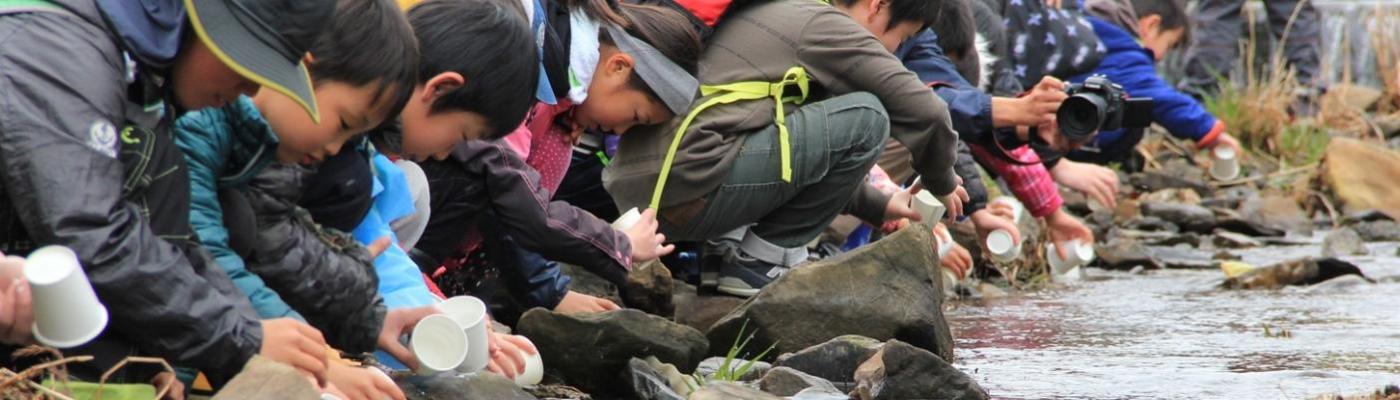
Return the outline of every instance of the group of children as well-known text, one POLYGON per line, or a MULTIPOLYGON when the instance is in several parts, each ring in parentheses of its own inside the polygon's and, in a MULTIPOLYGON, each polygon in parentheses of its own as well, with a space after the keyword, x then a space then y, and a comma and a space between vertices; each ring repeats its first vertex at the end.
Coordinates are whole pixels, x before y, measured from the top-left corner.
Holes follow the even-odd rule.
MULTIPOLYGON (((12 272, 24 263, 14 257, 51 243, 73 248, 112 319, 98 340, 68 352, 98 357, 73 375, 88 380, 128 354, 154 355, 181 367, 182 382, 201 372, 217 389, 255 355, 289 364, 346 398, 404 397, 382 374, 325 360, 328 348, 352 354, 376 352, 387 367, 415 369, 418 361, 401 340, 445 296, 489 296, 498 321, 512 323, 521 308, 543 307, 562 312, 598 312, 620 308, 612 301, 569 290, 570 279, 559 263, 574 264, 622 287, 632 266, 669 255, 676 240, 700 247, 701 284, 738 296, 751 296, 792 268, 822 256, 808 245, 846 217, 889 232, 921 219, 910 202, 919 189, 933 192, 949 210, 947 224, 970 219, 980 236, 1004 229, 1020 240, 1012 208, 988 204, 981 169, 996 175, 1057 242, 1094 240, 1090 229, 1063 209, 1057 182, 1111 207, 1117 195, 1118 174, 1101 165, 1130 158, 1142 129, 1100 132, 1087 142, 1072 142, 1058 132, 1055 116, 1070 82, 1102 74, 1136 97, 1153 98, 1152 120, 1203 148, 1239 145, 1194 98, 1176 92, 1155 72, 1153 63, 1190 36, 1185 7, 1177 1, 1092 0, 1079 4, 1026 0, 641 0, 141 0, 0 0, 0 188, 0 250, 10 255, 0 270, 0 338, 11 345, 31 342, 27 287, 12 272), (632 207, 642 211, 636 223, 616 229, 607 222, 632 207)), ((492 333, 490 371, 514 377, 533 348, 523 337, 492 333)), ((973 269, 969 251, 958 247, 942 263, 961 277, 973 269)), ((144 382, 172 378, 137 369, 117 379, 144 382)))

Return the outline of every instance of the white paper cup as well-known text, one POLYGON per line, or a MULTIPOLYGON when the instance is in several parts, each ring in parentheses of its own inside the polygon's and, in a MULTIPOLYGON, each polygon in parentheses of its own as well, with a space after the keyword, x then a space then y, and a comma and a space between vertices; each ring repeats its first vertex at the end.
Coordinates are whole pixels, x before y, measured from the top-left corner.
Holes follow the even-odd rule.
POLYGON ((920 214, 923 220, 922 222, 931 226, 943 218, 946 208, 936 197, 926 190, 922 190, 914 196, 913 207, 920 214))
POLYGON ((409 343, 410 348, 418 359, 420 366, 417 372, 423 375, 431 375, 436 373, 456 370, 467 357, 469 350, 468 337, 457 322, 447 315, 434 314, 425 317, 416 324, 412 333, 409 343))
POLYGON ((1078 239, 1072 240, 1067 243, 1070 247, 1067 259, 1060 259, 1054 243, 1047 243, 1046 247, 1047 255, 1047 260, 1052 268, 1053 272, 1057 275, 1063 275, 1069 272, 1076 267, 1080 267, 1086 265, 1095 258, 1095 252, 1092 244, 1082 244, 1078 239))
POLYGON ((615 229, 621 231, 625 231, 632 228, 634 226, 641 220, 641 212, 635 207, 630 209, 619 217, 611 226, 615 229))
POLYGON ((104 330, 108 322, 108 311, 99 301, 84 272, 75 253, 65 246, 46 246, 32 252, 26 259, 23 273, 30 287, 34 316, 32 331, 37 341, 45 345, 57 348, 70 348, 82 345, 92 340, 104 330))
POLYGON ((457 371, 469 373, 479 371, 487 366, 490 358, 487 334, 487 306, 480 300, 471 296, 455 296, 437 305, 441 311, 457 323, 468 339, 469 350, 463 363, 456 368, 457 371))
POLYGON ((990 254, 990 258, 998 262, 1009 262, 1014 260, 1019 257, 1021 250, 1021 244, 1016 242, 1010 232, 1004 229, 998 229, 988 234, 986 241, 986 248, 990 254))
POLYGON ((543 375, 543 361, 538 351, 536 354, 530 355, 527 354, 525 360, 525 369, 523 373, 515 377, 515 383, 519 386, 533 386, 538 384, 542 381, 543 375))
POLYGON ((1218 146, 1211 150, 1213 161, 1209 170, 1211 176, 1216 179, 1222 181, 1234 179, 1239 175, 1240 168, 1236 152, 1233 148, 1226 146, 1218 146))
POLYGON ((1024 205, 1013 197, 1007 196, 1002 196, 992 200, 991 204, 1000 203, 1010 206, 1013 210, 1013 223, 1019 223, 1024 209, 1024 205))

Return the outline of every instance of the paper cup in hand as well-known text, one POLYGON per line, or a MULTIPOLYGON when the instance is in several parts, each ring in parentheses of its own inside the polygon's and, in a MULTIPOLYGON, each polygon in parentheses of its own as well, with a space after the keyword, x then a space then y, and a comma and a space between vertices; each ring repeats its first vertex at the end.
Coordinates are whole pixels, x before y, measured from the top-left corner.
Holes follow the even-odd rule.
POLYGON ((442 372, 455 370, 466 359, 469 349, 467 334, 456 321, 447 315, 435 314, 423 318, 414 327, 409 343, 411 349, 419 361, 420 366, 418 373, 424 375, 430 375, 442 372))
POLYGON ((519 386, 533 386, 538 384, 542 381, 543 375, 543 362, 540 354, 538 352, 532 355, 528 354, 525 355, 525 368, 523 373, 515 377, 515 383, 519 386))
POLYGON ((621 231, 627 231, 637 224, 641 219, 641 214, 636 207, 630 209, 619 217, 611 226, 615 229, 621 231))
POLYGON ((1209 171, 1211 176, 1216 179, 1222 181, 1234 179, 1238 176, 1240 167, 1236 152, 1233 148, 1226 146, 1217 146, 1211 152, 1213 160, 1209 171))
POLYGON ((1003 196, 993 200, 990 204, 1004 204, 1012 209, 1013 217, 1013 223, 1019 223, 1024 208, 1023 204, 1013 197, 1007 196, 1003 196))
POLYGON ((1067 259, 1060 258, 1053 243, 1048 243, 1046 247, 1047 255, 1047 259, 1054 273, 1058 275, 1062 275, 1077 267, 1085 265, 1096 257, 1092 244, 1083 244, 1077 239, 1068 242, 1067 259))
POLYGON ((437 305, 443 314, 455 321, 466 335, 468 340, 469 351, 464 362, 455 369, 460 372, 475 372, 484 368, 489 364, 490 356, 487 327, 488 322, 486 305, 480 300, 471 296, 455 296, 437 305))
POLYGON ((99 301, 84 272, 75 253, 65 246, 47 246, 36 250, 27 257, 23 271, 30 288, 34 315, 33 334, 39 343, 56 348, 69 348, 83 345, 98 336, 105 328, 108 321, 108 311, 99 301))
POLYGON ((922 216, 922 222, 931 225, 935 224, 943 218, 946 208, 936 197, 926 190, 920 190, 914 197, 913 203, 914 209, 922 216))
POLYGON ((992 259, 998 262, 1009 262, 1015 260, 1020 255, 1021 249, 1021 244, 1016 242, 1010 232, 1004 229, 998 229, 988 234, 986 241, 986 247, 992 259))

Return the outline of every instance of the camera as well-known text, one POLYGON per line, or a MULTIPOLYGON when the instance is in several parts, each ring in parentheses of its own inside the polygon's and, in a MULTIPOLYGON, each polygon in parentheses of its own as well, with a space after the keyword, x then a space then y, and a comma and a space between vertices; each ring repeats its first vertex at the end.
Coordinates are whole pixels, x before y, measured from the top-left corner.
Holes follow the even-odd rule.
POLYGON ((1075 143, 1084 142, 1098 131, 1145 127, 1151 124, 1152 98, 1130 98, 1122 88, 1102 75, 1093 75, 1082 83, 1070 85, 1067 89, 1068 97, 1056 112, 1058 128, 1063 136, 1075 143))

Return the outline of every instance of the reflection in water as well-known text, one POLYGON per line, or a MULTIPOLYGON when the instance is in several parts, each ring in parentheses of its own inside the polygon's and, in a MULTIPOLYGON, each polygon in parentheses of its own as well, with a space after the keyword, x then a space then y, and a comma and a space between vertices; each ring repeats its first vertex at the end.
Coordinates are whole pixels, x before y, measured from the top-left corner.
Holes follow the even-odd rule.
MULTIPOLYGON (((1218 270, 1160 270, 1141 275, 1098 270, 1090 272, 1105 278, 1066 287, 1000 299, 957 302, 947 311, 958 345, 956 364, 975 378, 997 399, 1107 399, 1140 398, 1181 399, 1212 398, 1246 399, 1307 398, 1320 394, 1365 392, 1400 382, 1400 257, 1347 258, 1382 283, 1321 291, 1292 288, 1276 291, 1225 292, 1213 288, 1222 276, 1218 270), (1290 330, 1292 338, 1266 338, 1263 327, 1290 330)), ((1241 252, 1247 262, 1266 265, 1283 257, 1317 253, 1316 245, 1241 252)), ((1372 254, 1394 255, 1397 243, 1372 244, 1372 254)))

